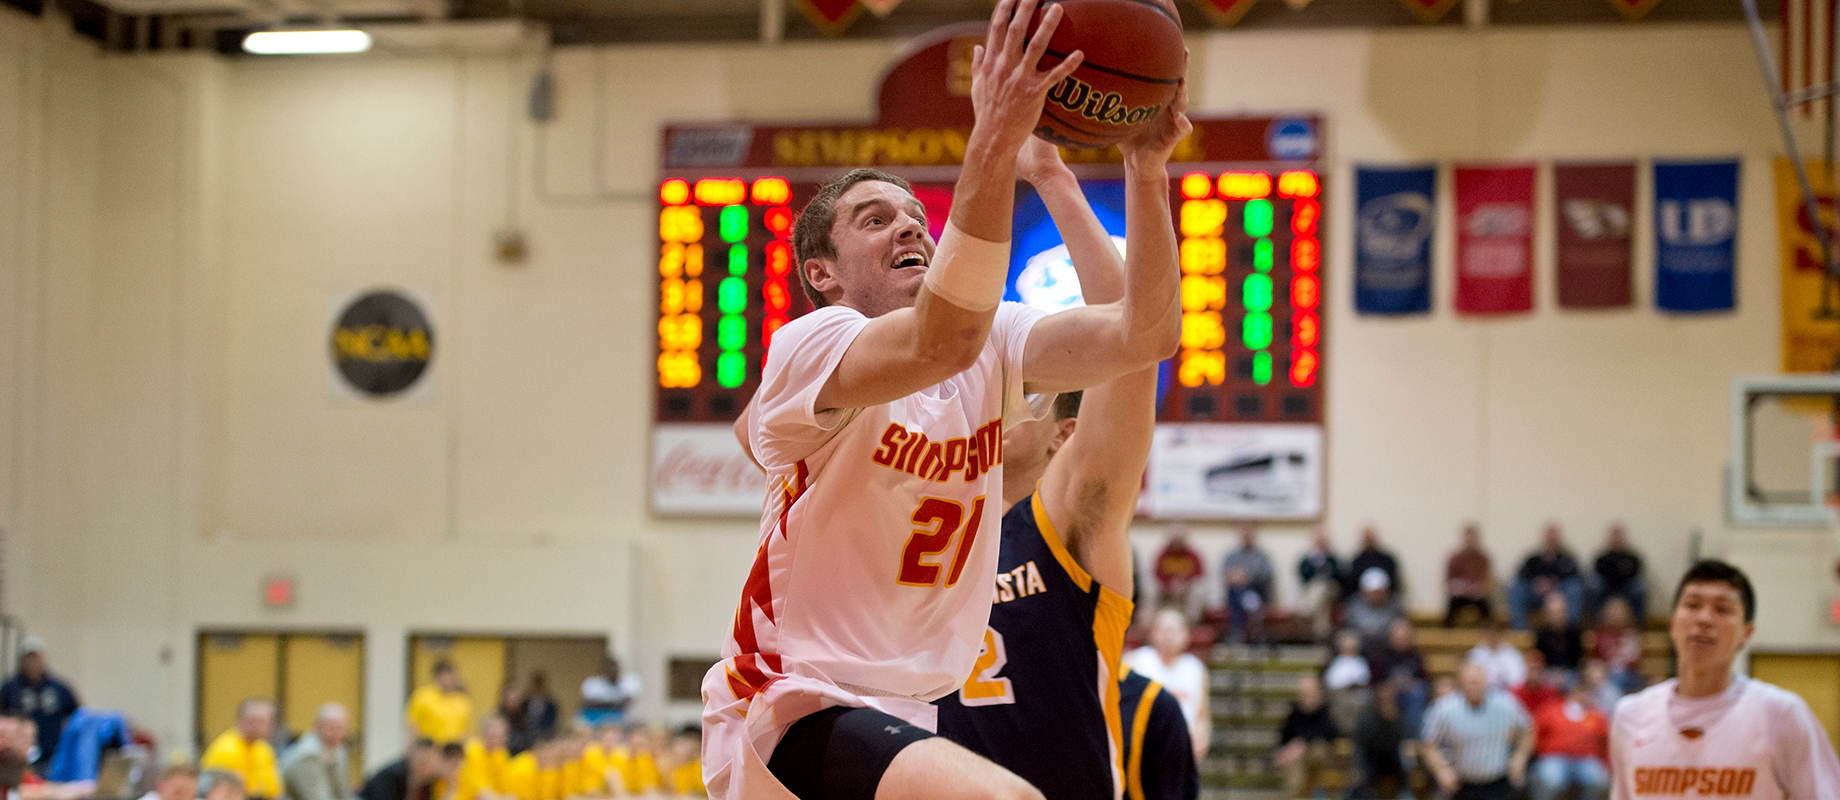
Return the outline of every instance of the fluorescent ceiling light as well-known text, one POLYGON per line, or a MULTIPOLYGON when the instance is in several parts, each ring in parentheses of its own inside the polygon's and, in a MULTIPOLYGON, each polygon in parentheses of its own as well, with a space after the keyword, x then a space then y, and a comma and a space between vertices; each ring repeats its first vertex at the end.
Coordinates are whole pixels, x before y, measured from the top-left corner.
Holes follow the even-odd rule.
POLYGON ((371 37, 367 33, 357 30, 286 30, 282 31, 261 31, 248 34, 243 42, 243 50, 255 54, 312 54, 365 52, 371 48, 371 37))

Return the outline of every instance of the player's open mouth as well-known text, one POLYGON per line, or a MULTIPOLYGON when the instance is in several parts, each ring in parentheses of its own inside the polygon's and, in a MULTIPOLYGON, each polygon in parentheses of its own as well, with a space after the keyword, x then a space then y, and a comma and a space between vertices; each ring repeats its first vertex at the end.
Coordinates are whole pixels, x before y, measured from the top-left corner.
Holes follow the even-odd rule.
POLYGON ((891 265, 891 269, 918 268, 924 268, 928 266, 925 254, 918 251, 913 251, 897 255, 891 265))

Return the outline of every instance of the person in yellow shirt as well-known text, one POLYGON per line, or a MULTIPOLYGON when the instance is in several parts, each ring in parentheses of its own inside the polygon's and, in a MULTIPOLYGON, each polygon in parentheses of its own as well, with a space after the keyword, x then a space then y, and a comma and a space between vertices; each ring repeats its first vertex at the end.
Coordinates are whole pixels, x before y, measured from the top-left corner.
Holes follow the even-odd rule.
POLYGON ((507 764, 503 783, 504 789, 503 794, 517 800, 538 800, 538 764, 535 750, 528 750, 510 759, 507 764))
POLYGON ((480 723, 479 737, 467 742, 454 800, 499 800, 508 794, 508 774, 511 757, 507 748, 509 731, 507 722, 501 717, 494 716, 480 723))
POLYGON ((640 795, 661 791, 665 782, 658 765, 658 753, 663 749, 665 738, 662 731, 653 727, 642 727, 632 733, 631 738, 632 745, 630 766, 625 772, 625 788, 629 794, 640 795))
POLYGON ((275 705, 266 699, 247 699, 239 705, 236 727, 220 735, 208 747, 200 761, 200 769, 228 772, 238 775, 242 780, 246 796, 252 800, 278 798, 281 794, 281 782, 275 753, 267 739, 271 735, 275 717, 275 705))
POLYGON ((407 721, 413 736, 428 739, 438 744, 457 743, 462 741, 472 729, 474 711, 472 702, 453 663, 446 659, 440 659, 433 667, 433 683, 424 685, 412 694, 407 707, 407 721))
POLYGON ((599 740, 590 737, 589 732, 584 730, 577 733, 582 739, 581 754, 579 758, 578 781, 573 787, 576 794, 598 797, 608 795, 608 785, 606 777, 608 763, 606 750, 599 740))
POLYGON ((669 756, 672 765, 666 772, 666 788, 670 793, 680 796, 707 796, 707 791, 702 778, 700 729, 691 725, 672 739, 669 756))

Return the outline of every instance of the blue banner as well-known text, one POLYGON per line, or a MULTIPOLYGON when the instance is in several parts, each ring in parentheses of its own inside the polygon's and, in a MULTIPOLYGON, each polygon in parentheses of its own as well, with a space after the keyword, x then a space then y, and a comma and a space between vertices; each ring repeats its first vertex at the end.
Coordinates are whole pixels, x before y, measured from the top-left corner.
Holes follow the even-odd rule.
POLYGON ((1656 260, 1656 305, 1663 310, 1689 312, 1731 310, 1735 303, 1735 236, 1737 225, 1737 193, 1739 165, 1736 161, 1680 163, 1658 162, 1654 164, 1656 260))
POLYGON ((1431 308, 1431 250, 1436 217, 1436 167, 1389 168, 1385 167, 1358 167, 1356 171, 1357 223, 1355 234, 1355 307, 1359 314, 1427 314, 1431 308))

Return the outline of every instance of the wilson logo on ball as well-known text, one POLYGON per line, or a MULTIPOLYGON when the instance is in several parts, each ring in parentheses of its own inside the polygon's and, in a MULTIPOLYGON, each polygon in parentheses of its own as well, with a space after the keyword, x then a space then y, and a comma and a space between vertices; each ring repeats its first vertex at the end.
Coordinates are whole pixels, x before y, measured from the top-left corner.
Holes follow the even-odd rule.
POLYGON ((1075 77, 1070 75, 1050 89, 1047 98, 1049 104, 1079 114, 1082 118, 1112 125, 1133 126, 1152 118, 1161 108, 1161 104, 1142 106, 1133 108, 1126 105, 1121 94, 1116 92, 1102 92, 1075 77))

